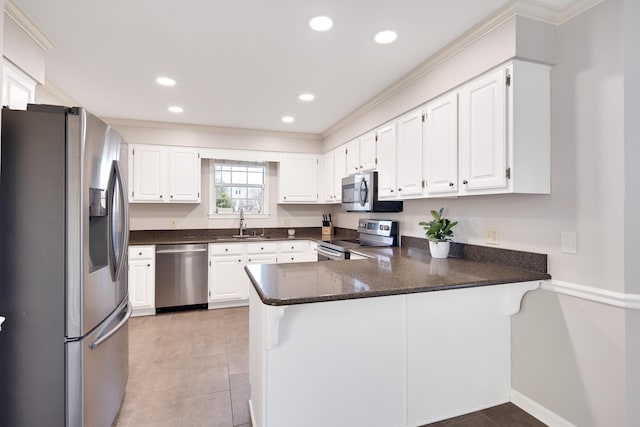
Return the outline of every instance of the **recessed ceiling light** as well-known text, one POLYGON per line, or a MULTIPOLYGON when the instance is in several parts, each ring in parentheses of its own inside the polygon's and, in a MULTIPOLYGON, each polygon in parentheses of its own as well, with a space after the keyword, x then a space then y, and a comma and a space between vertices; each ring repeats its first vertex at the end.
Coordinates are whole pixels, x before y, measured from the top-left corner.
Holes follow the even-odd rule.
POLYGON ((181 113, 183 112, 183 108, 179 106, 171 106, 167 109, 171 112, 174 113, 181 113))
POLYGON ((176 84, 175 80, 167 77, 158 77, 156 80, 157 83, 164 86, 173 86, 176 84))
POLYGON ((295 121, 294 117, 290 116, 283 116, 281 120, 285 123, 293 123, 295 121))
POLYGON ((310 28, 316 31, 326 31, 332 28, 333 22, 331 18, 324 16, 318 16, 311 19, 309 23, 310 28))
POLYGON ((375 42, 381 44, 388 44, 394 42, 397 38, 397 34, 393 31, 388 30, 384 31, 381 31, 376 34, 375 33, 374 40, 375 42))
POLYGON ((299 95, 299 100, 304 101, 313 101, 315 98, 316 97, 312 94, 308 93, 304 93, 299 95))

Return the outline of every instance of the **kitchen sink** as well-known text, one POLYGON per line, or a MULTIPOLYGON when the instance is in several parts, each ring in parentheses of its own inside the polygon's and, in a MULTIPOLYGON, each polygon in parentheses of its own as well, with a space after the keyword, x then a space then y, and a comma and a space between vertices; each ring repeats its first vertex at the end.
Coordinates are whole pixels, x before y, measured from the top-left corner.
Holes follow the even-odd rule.
POLYGON ((222 237, 219 239, 224 239, 243 240, 263 240, 270 239, 270 236, 266 236, 238 235, 231 235, 233 236, 226 237, 222 237))

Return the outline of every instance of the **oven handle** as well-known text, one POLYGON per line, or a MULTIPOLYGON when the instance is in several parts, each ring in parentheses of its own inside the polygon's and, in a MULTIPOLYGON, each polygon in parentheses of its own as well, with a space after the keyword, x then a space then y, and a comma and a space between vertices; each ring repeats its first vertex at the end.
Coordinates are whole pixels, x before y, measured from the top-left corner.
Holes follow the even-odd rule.
POLYGON ((345 258, 344 256, 340 255, 337 254, 340 252, 333 251, 329 249, 325 248, 321 246, 317 246, 317 251, 318 255, 326 256, 328 258, 332 260, 344 260, 345 258))

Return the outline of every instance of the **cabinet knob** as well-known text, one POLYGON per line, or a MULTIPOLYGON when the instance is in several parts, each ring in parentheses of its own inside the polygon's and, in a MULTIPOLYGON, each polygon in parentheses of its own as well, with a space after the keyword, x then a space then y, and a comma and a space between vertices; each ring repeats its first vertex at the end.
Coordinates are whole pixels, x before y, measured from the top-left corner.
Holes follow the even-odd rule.
POLYGON ((241 262, 243 260, 239 259, 238 262, 241 262))
POLYGON ((150 267, 150 264, 147 264, 147 267, 150 267))
POLYGON ((160 198, 163 198, 163 195, 160 195, 160 198))
POLYGON ((261 246, 261 250, 264 250, 263 246, 262 248, 261 246))
POLYGON ((228 250, 228 248, 225 248, 225 252, 229 251, 228 250))
POLYGON ((449 185, 450 187, 454 187, 454 183, 452 182, 450 182, 449 185))
POLYGON ((392 189, 390 189, 390 192, 392 193, 395 191, 392 189))
POLYGON ((294 259, 294 257, 291 257, 292 262, 294 259))
POLYGON ((283 198, 285 201, 287 197, 285 196, 283 198))
POLYGON ((294 248, 294 246, 291 246, 292 251, 294 248))
POLYGON ((402 188, 398 188, 398 191, 402 191, 402 188))
POLYGON ((173 198, 175 196, 171 195, 170 194, 170 198, 173 198))
POLYGON ((467 183, 468 185, 468 181, 466 179, 461 182, 466 185, 467 183))
POLYGON ((143 255, 142 254, 142 252, 139 252, 139 256, 143 255))
POLYGON ((253 260, 250 258, 249 257, 248 262, 251 262, 253 260))

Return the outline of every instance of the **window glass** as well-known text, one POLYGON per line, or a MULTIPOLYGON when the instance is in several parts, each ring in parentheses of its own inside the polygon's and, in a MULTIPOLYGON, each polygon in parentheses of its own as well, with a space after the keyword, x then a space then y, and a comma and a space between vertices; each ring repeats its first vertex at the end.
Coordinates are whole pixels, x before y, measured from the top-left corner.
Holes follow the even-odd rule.
POLYGON ((227 213, 239 213, 242 208, 246 214, 259 214, 264 213, 265 200, 266 163, 245 162, 222 160, 212 160, 213 171, 211 175, 213 179, 212 186, 215 197, 214 213, 222 214, 227 213))

